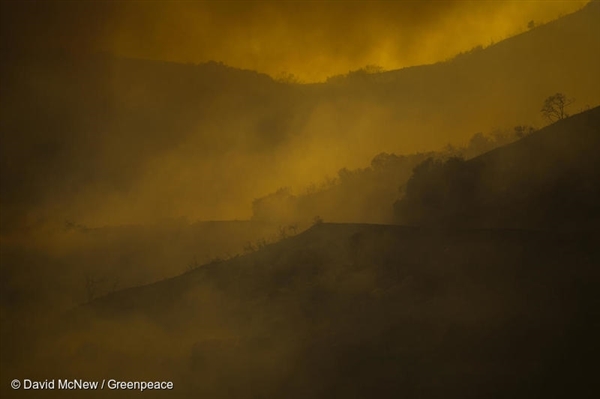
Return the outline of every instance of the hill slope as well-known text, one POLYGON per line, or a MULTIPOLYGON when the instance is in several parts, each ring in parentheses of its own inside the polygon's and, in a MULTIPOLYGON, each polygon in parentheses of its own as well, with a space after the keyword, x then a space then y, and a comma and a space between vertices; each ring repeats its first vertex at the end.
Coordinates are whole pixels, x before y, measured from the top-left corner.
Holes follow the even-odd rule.
POLYGON ((452 159, 444 163, 431 160, 418 166, 407 184, 405 197, 395 204, 398 221, 413 224, 446 224, 485 227, 521 227, 553 229, 597 229, 600 223, 600 159, 597 152, 600 147, 600 106, 593 109, 555 123, 520 140, 467 161, 452 159))
POLYGON ((121 379, 174 380, 176 391, 162 393, 164 397, 199 395, 214 397, 397 397, 402 396, 432 398, 566 396, 591 397, 595 377, 593 365, 598 354, 598 266, 600 259, 596 236, 505 230, 438 231, 396 226, 320 224, 295 237, 271 245, 255 253, 217 264, 207 265, 173 279, 112 294, 72 314, 60 328, 59 339, 51 333, 40 344, 44 354, 61 366, 31 371, 31 364, 45 365, 44 361, 26 363, 28 375, 89 376, 109 374, 121 379))

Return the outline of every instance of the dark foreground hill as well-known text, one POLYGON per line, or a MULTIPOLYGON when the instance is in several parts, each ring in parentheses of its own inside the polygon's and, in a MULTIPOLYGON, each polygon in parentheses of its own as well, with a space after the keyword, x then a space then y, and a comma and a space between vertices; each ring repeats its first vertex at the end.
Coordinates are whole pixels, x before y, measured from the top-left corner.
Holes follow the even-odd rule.
POLYGON ((569 118, 561 120, 518 141, 491 151, 467 161, 453 159, 443 162, 430 159, 418 166, 407 184, 405 197, 394 205, 398 222, 419 225, 457 225, 474 227, 560 229, 574 230, 585 229, 597 229, 600 221, 600 106, 569 118))
MULTIPOLYGON (((44 338, 23 355, 28 360, 10 373, 40 378, 114 378, 124 380, 174 380, 175 391, 143 393, 149 397, 290 398, 398 398, 593 397, 599 351, 598 292, 600 253, 597 234, 567 234, 513 230, 439 230, 377 225, 320 224, 297 236, 270 245, 257 252, 220 263, 209 264, 175 278, 155 284, 114 293, 68 315, 54 332, 46 331, 44 338)), ((97 392, 88 396, 137 397, 138 392, 97 392)))

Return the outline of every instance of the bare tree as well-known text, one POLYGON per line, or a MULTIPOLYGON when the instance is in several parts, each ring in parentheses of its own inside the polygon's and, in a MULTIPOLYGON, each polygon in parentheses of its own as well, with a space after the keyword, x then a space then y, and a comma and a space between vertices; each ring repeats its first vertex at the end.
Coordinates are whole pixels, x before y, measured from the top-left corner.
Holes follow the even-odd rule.
POLYGON ((569 116, 566 112, 566 107, 570 105, 574 102, 574 99, 568 99, 565 94, 561 93, 557 93, 553 95, 548 97, 544 102, 544 104, 541 110, 543 116, 551 122, 554 122, 558 120, 561 120, 569 116))

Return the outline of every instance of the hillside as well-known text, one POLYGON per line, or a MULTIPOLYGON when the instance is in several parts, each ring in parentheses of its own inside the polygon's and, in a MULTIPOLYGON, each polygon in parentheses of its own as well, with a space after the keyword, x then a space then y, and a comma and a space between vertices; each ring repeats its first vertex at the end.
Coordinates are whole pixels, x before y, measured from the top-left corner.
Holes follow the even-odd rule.
POLYGON ((92 378, 103 374, 126 380, 138 378, 175 381, 176 391, 154 392, 157 397, 187 397, 191 394, 210 397, 377 397, 417 396, 422 398, 509 397, 593 397, 595 359, 598 355, 598 268, 600 257, 596 236, 510 230, 431 230, 396 226, 320 224, 297 236, 225 262, 206 265, 172 279, 111 294, 67 315, 57 328, 45 330, 45 338, 25 350, 35 356, 15 369, 30 376, 92 378))
POLYGON ((419 225, 442 224, 482 227, 561 229, 597 229, 600 224, 600 160, 597 151, 600 146, 600 106, 593 109, 559 121, 516 142, 496 149, 467 161, 452 159, 445 162, 430 160, 418 166, 407 184, 405 197, 395 204, 396 215, 399 222, 419 225))
POLYGON ((394 202, 403 197, 404 189, 416 166, 430 158, 440 161, 455 157, 469 159, 496 148, 518 140, 534 132, 536 128, 520 125, 508 130, 498 130, 486 135, 480 132, 472 136, 467 145, 461 146, 446 145, 442 150, 404 155, 381 153, 375 156, 368 167, 355 169, 341 168, 334 178, 329 177, 319 184, 312 184, 303 191, 295 191, 288 187, 283 187, 274 192, 256 199, 252 203, 252 220, 276 223, 299 223, 308 224, 316 218, 331 222, 345 222, 379 224, 391 224, 394 219, 394 202))
MULTIPOLYGON (((94 299, 119 290, 163 280, 175 276, 209 262, 219 262, 245 252, 245 248, 251 247, 255 248, 282 237, 281 226, 255 222, 242 221, 187 223, 183 221, 164 221, 160 224, 136 226, 112 226, 100 228, 92 228, 68 223, 55 229, 38 231, 37 234, 0 241, 0 375, 4 378, 11 375, 14 370, 8 366, 15 358, 26 359, 26 352, 45 330, 45 326, 66 311, 94 299)), ((286 234, 292 234, 294 230, 286 230, 286 234)))
POLYGON ((1 66, 4 98, 0 121, 2 143, 0 173, 3 234, 52 221, 71 220, 94 227, 110 224, 144 224, 157 219, 187 216, 195 220, 250 218, 252 200, 286 186, 302 188, 335 174, 342 168, 364 168, 376 154, 384 152, 400 154, 437 150, 448 143, 461 144, 477 132, 541 123, 539 109, 547 96, 560 91, 576 99, 571 113, 599 104, 600 36, 600 3, 592 2, 582 10, 499 43, 442 63, 374 74, 356 73, 320 84, 285 84, 251 71, 242 71, 216 63, 186 65, 156 61, 123 59, 104 55, 34 54, 7 53, 1 66))

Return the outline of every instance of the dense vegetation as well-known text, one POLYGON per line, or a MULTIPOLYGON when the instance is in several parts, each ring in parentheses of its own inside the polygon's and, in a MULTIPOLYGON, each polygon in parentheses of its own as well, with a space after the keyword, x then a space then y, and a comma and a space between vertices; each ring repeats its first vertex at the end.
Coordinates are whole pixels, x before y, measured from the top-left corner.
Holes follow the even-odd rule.
POLYGON ((519 141, 466 161, 459 158, 451 158, 445 161, 429 159, 417 166, 407 184, 405 196, 395 203, 397 222, 421 225, 437 224, 442 225, 478 227, 502 227, 548 229, 596 229, 600 220, 600 163, 597 151, 600 146, 600 108, 596 108, 570 118, 562 120, 519 141))

